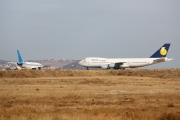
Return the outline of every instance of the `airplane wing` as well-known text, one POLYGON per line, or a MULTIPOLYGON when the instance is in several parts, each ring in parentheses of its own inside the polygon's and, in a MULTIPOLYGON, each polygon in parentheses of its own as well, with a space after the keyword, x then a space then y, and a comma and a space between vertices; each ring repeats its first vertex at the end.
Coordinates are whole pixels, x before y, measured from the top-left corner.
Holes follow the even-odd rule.
POLYGON ((6 62, 10 64, 14 64, 15 65, 17 70, 19 70, 23 69, 19 66, 18 65, 16 62, 6 62))
POLYGON ((165 62, 167 60, 164 58, 160 58, 152 61, 154 62, 152 63, 156 63, 165 62))
POLYGON ((17 63, 15 62, 8 62, 6 63, 17 65, 17 63))
POLYGON ((119 69, 121 65, 125 64, 122 62, 117 62, 119 63, 115 63, 114 69, 115 68, 119 69))
POLYGON ((125 63, 123 62, 119 62, 117 63, 113 63, 109 64, 109 67, 115 69, 119 69, 120 67, 121 66, 125 63))

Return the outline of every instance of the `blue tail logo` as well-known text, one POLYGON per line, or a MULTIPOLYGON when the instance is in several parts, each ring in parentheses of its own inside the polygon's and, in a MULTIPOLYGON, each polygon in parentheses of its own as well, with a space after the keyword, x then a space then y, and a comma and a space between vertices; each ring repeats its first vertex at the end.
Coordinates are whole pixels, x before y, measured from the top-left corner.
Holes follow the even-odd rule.
POLYGON ((166 57, 167 54, 170 46, 170 43, 167 43, 165 44, 153 54, 150 58, 155 58, 166 57))
POLYGON ((22 63, 23 61, 23 60, 20 54, 19 50, 17 50, 18 58, 18 63, 22 63))

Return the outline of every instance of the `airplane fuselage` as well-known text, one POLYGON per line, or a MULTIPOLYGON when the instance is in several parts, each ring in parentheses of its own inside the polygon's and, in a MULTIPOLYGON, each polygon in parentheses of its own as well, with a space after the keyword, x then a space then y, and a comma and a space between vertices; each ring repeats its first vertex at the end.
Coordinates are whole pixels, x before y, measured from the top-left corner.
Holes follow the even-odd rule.
POLYGON ((108 58, 92 57, 88 57, 83 60, 82 60, 78 63, 82 66, 86 67, 87 69, 90 68, 96 68, 109 69, 114 68, 112 69, 117 69, 132 68, 141 67, 150 65, 154 64, 169 61, 173 59, 170 59, 166 58, 166 56, 168 52, 169 46, 170 48, 170 43, 166 43, 160 48, 152 55, 148 58, 108 58))
POLYGON ((133 68, 146 66, 162 62, 168 61, 170 59, 166 58, 160 58, 162 59, 156 58, 108 58, 92 57, 88 57, 78 63, 81 65, 88 68, 100 68, 107 69, 112 68, 116 69, 125 68, 133 68))
POLYGON ((38 69, 36 70, 40 69, 39 70, 44 66, 42 64, 34 62, 21 62, 23 63, 18 63, 18 65, 24 69, 38 69))

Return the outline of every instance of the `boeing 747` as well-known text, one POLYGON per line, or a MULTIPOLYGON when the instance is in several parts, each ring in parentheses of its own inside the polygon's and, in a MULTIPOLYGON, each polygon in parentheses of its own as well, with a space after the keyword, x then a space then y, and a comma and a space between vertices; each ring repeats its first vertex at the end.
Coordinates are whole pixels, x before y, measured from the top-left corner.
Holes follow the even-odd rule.
POLYGON ((151 56, 148 58, 108 58, 92 57, 88 57, 84 59, 79 62, 80 65, 87 68, 87 71, 90 68, 94 68, 111 69, 117 69, 134 68, 141 67, 155 64, 165 62, 172 60, 172 59, 167 58, 166 56, 168 52, 170 45, 170 43, 166 43, 151 56))

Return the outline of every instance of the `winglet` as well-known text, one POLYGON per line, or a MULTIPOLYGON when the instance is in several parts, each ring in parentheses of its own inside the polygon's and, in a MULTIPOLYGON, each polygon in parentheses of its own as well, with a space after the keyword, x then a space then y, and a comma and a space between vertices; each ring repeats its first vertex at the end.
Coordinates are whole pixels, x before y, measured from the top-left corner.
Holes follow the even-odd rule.
POLYGON ((165 44, 153 54, 150 58, 155 58, 166 57, 167 54, 170 46, 170 43, 167 43, 165 44))
POLYGON ((19 50, 17 50, 18 58, 18 62, 21 63, 23 62, 23 60, 20 54, 19 50))

